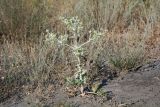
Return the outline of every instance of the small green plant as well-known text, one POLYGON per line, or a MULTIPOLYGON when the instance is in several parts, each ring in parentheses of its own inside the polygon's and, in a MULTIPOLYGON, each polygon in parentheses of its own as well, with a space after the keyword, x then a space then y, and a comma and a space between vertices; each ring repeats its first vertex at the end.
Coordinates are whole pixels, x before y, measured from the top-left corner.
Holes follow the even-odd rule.
POLYGON ((136 67, 134 66, 138 66, 137 65, 142 58, 142 56, 140 54, 139 52, 137 55, 133 54, 131 55, 127 55, 124 57, 123 55, 119 56, 113 56, 115 57, 111 56, 109 60, 110 60, 110 63, 114 65, 116 67, 122 70, 124 69, 128 69, 127 70, 136 67))

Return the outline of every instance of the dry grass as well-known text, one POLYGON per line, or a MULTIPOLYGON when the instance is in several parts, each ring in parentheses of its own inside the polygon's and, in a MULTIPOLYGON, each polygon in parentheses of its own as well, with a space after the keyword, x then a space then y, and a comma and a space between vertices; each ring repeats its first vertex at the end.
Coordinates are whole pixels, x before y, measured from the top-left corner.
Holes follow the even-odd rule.
POLYGON ((104 50, 103 57, 105 57, 107 62, 115 67, 119 68, 121 70, 126 70, 131 69, 137 66, 138 66, 144 62, 146 58, 146 46, 145 41, 147 37, 136 30, 136 31, 132 29, 132 31, 128 31, 121 34, 120 33, 118 34, 114 32, 113 32, 106 34, 107 38, 105 40, 104 46, 104 50), (136 33, 136 34, 134 33, 135 31, 136 33))
POLYGON ((21 43, 17 42, 16 43, 12 42, 4 41, 4 43, 5 44, 1 45, 1 56, 0 58, 1 70, 2 75, 0 75, 0 76, 4 78, 0 80, 0 82, 2 85, 1 90, 0 90, 2 94, 1 97, 2 97, 1 100, 6 97, 9 97, 4 94, 5 93, 10 93, 11 90, 17 87, 21 88, 27 84, 32 84, 34 88, 35 87, 39 84, 45 84, 47 87, 50 83, 54 83, 53 82, 56 77, 53 77, 54 73, 55 75, 54 64, 57 61, 55 61, 57 58, 59 54, 59 47, 58 47, 55 42, 54 46, 46 44, 41 40, 42 41, 38 43, 40 44, 34 44, 30 45, 26 44, 26 42, 21 43))
POLYGON ((31 37, 29 38, 32 40, 38 38, 42 31, 43 32, 48 26, 49 28, 49 16, 51 12, 52 8, 53 7, 49 4, 47 3, 51 0, 42 1, 44 0, 26 0, 28 1, 22 0, 11 0, 13 1, 7 0, 1 0, 0 3, 0 33, 5 35, 6 36, 11 39, 17 40, 27 38, 31 37))

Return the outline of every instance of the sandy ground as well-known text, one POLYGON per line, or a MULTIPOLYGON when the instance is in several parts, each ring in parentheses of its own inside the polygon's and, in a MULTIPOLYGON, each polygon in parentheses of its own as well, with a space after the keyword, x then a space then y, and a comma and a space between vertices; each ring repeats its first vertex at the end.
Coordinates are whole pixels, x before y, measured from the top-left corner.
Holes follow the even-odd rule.
MULTIPOLYGON (((70 98, 65 93, 65 92, 62 88, 56 91, 53 98, 52 98, 50 102, 52 102, 52 106, 45 106, 47 107, 57 107, 56 105, 60 104, 61 103, 67 103, 73 105, 73 107, 160 107, 160 60, 158 60, 147 64, 143 66, 136 70, 130 72, 123 77, 119 77, 114 79, 114 80, 108 82, 107 85, 103 86, 102 89, 106 92, 108 92, 107 96, 99 97, 94 95, 90 95, 82 97, 78 96, 70 98), (110 97, 110 98, 107 97, 111 96, 110 97)), ((15 97, 13 98, 1 104, 0 103, 0 107, 32 107, 32 106, 22 99, 21 101, 17 101, 15 97)))

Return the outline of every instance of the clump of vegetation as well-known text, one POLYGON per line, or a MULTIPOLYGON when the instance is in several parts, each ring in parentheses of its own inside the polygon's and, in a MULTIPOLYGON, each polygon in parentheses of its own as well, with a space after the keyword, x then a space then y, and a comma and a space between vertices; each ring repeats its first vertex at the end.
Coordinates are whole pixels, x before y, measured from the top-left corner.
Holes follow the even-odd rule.
POLYGON ((6 73, 4 79, 5 83, 4 84, 4 88, 7 84, 7 87, 14 84, 15 88, 18 83, 20 88, 22 86, 25 84, 33 84, 37 86, 49 85, 49 84, 53 79, 54 81, 54 76, 52 79, 52 75, 56 72, 55 69, 56 60, 60 60, 57 58, 61 58, 63 61, 63 57, 66 56, 65 53, 66 49, 70 50, 72 58, 73 63, 76 68, 75 71, 76 71, 74 75, 70 78, 68 76, 67 81, 68 83, 73 85, 82 86, 86 83, 87 77, 87 73, 88 73, 86 65, 85 67, 85 62, 82 61, 82 56, 83 58, 86 53, 87 55, 87 46, 91 44, 93 45, 96 44, 99 39, 103 34, 99 32, 94 30, 90 31, 88 36, 89 38, 85 42, 78 40, 82 38, 83 26, 78 17, 72 17, 70 18, 61 18, 61 19, 70 31, 72 33, 69 35, 65 34, 66 35, 57 34, 52 32, 48 30, 46 30, 45 34, 41 34, 46 37, 44 38, 46 39, 41 38, 38 44, 31 44, 29 47, 26 42, 18 43, 9 43, 7 39, 3 42, 6 44, 1 47, 2 51, 1 52, 1 65, 2 69, 4 69, 6 73), (70 35, 72 37, 73 42, 69 44, 67 41, 70 35), (25 78, 20 78, 23 77, 25 78), (16 81, 19 80, 21 81, 16 81))
POLYGON ((24 41, 20 42, 14 42, 10 43, 8 40, 4 40, 4 44, 0 47, 1 49, 0 63, 1 67, 1 73, 3 77, 3 79, 0 83, 3 84, 1 88, 1 93, 4 93, 2 96, 4 99, 9 97, 7 96, 9 95, 10 97, 10 93, 14 93, 16 88, 23 90, 24 86, 27 85, 31 86, 31 88, 37 87, 38 85, 42 86, 45 85, 46 87, 53 82, 56 77, 53 77, 54 73, 55 73, 54 66, 56 58, 59 56, 60 47, 57 40, 56 42, 54 39, 55 34, 48 32, 44 35, 46 36, 46 40, 45 41, 41 39, 39 40, 38 44, 28 44, 24 41), (6 95, 5 93, 9 93, 7 94, 6 95))
POLYGON ((111 33, 109 37, 108 35, 108 39, 106 39, 104 51, 104 53, 102 54, 106 55, 102 57, 106 57, 106 61, 110 64, 117 68, 121 70, 128 70, 138 66, 143 63, 145 62, 146 56, 146 52, 145 47, 146 49, 145 41, 147 37, 144 35, 137 32, 137 34, 133 34, 134 31, 129 31, 126 33, 122 34, 118 35, 120 34, 111 33))
MULTIPOLYGON (((78 19, 78 17, 67 18, 61 17, 62 21, 66 24, 67 28, 73 33, 73 43, 68 45, 67 43, 66 46, 68 46, 70 48, 73 55, 74 58, 75 56, 76 72, 71 78, 67 78, 67 82, 70 84, 75 85, 81 85, 83 87, 84 84, 86 84, 87 75, 87 71, 86 67, 84 67, 85 64, 81 61, 81 57, 83 57, 85 53, 85 49, 86 45, 92 43, 97 42, 97 41, 103 34, 100 32, 93 30, 94 31, 90 31, 90 35, 87 35, 90 37, 88 37, 89 39, 84 42, 79 41, 80 37, 81 38, 80 36, 82 36, 83 28, 82 22, 78 19)), ((86 50, 87 52, 87 49, 86 50)))

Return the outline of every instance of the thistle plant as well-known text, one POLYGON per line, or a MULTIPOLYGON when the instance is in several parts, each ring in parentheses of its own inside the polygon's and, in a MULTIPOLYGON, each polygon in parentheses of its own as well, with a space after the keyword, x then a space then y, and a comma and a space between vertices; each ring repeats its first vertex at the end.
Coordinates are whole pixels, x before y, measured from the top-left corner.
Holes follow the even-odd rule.
POLYGON ((47 29, 46 33, 47 32, 46 36, 45 43, 50 46, 55 46, 56 44, 60 50, 61 55, 64 51, 62 50, 66 47, 69 47, 66 49, 70 49, 72 53, 72 55, 75 60, 76 71, 74 75, 73 76, 66 79, 69 84, 74 85, 81 86, 81 88, 82 90, 85 83, 86 85, 87 75, 87 70, 85 66, 84 66, 85 64, 81 61, 81 57, 84 56, 84 55, 86 51, 86 45, 92 43, 96 43, 97 40, 103 35, 102 33, 95 30, 89 31, 89 38, 88 40, 84 42, 81 42, 77 39, 82 35, 83 29, 83 23, 77 18, 79 17, 73 17, 69 18, 61 17, 62 22, 63 22, 71 33, 71 35, 61 35, 55 36, 57 35, 53 33, 48 31, 47 29), (73 43, 69 44, 68 45, 67 40, 68 36, 72 36, 73 39, 73 43))
POLYGON ((46 46, 47 44, 50 45, 55 45, 55 42, 58 42, 59 46, 61 46, 65 45, 65 44, 67 40, 68 35, 59 35, 59 37, 57 38, 55 33, 51 32, 48 31, 50 30, 46 30, 45 41, 46 46))
POLYGON ((83 56, 85 52, 85 46, 90 43, 93 42, 93 43, 97 41, 103 34, 100 32, 93 30, 94 31, 89 31, 89 39, 85 42, 80 43, 78 40, 78 39, 81 35, 83 30, 83 26, 82 22, 77 18, 79 17, 74 17, 68 18, 62 17, 59 19, 61 19, 63 23, 67 26, 68 30, 73 34, 73 44, 70 45, 66 44, 66 46, 70 47, 71 50, 76 60, 76 71, 74 75, 72 76, 74 77, 67 78, 67 82, 73 85, 81 85, 83 87, 84 84, 86 84, 87 77, 86 72, 87 74, 87 68, 86 70, 84 66, 83 68, 83 63, 81 61, 81 56, 83 56))
POLYGON ((48 31, 50 30, 46 30, 45 41, 45 45, 54 45, 56 38, 56 34, 55 34, 51 32, 48 31))
POLYGON ((63 58, 64 57, 64 53, 65 43, 66 45, 68 35, 58 35, 58 38, 56 35, 58 34, 55 34, 55 33, 48 31, 50 30, 46 30, 45 41, 45 46, 49 47, 47 46, 52 47, 56 47, 56 50, 59 51, 59 55, 63 58))

